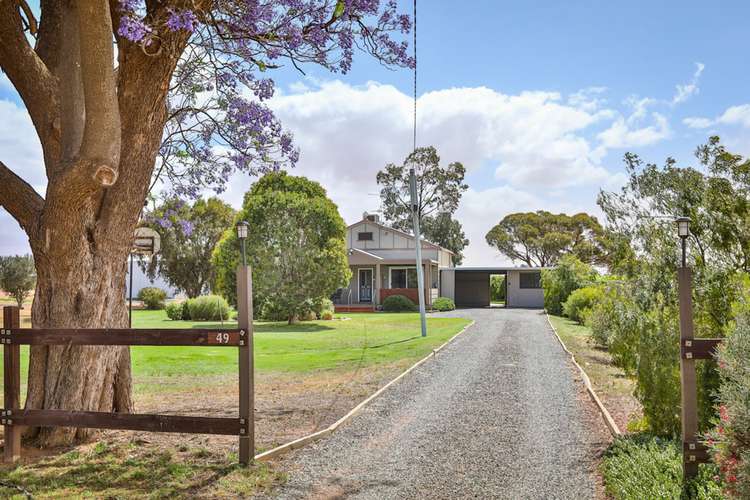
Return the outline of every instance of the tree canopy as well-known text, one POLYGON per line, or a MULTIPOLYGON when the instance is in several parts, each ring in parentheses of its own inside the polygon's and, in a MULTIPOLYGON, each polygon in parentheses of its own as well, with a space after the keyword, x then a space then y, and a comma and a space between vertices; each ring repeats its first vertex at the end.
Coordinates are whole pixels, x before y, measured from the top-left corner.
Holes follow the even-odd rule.
POLYGON ((417 208, 423 237, 454 252, 454 263, 459 264, 463 259, 462 251, 469 243, 464 234, 460 223, 452 217, 458 207, 462 195, 469 187, 464 183, 465 167, 458 161, 442 167, 436 148, 431 146, 418 148, 408 155, 403 165, 389 164, 376 175, 377 183, 381 186, 380 197, 384 218, 395 228, 409 232, 413 230, 413 225, 409 183, 410 168, 414 168, 417 184, 417 208))
MULTIPOLYGON (((115 328, 127 326, 127 310, 122 298, 129 251, 147 194, 159 181, 163 192, 195 198, 205 189, 222 190, 233 171, 256 175, 294 164, 299 154, 292 139, 266 103, 274 94, 273 70, 285 66, 301 70, 310 64, 341 74, 350 70, 355 51, 365 52, 389 67, 413 67, 414 61, 407 53, 406 35, 411 29, 410 17, 398 13, 396 2, 373 0, 245 0, 208 1, 83 0, 71 1, 40 0, 38 10, 31 9, 26 0, 0 2, 0 67, 22 99, 39 138, 47 181, 44 197, 0 159, 0 203, 27 233, 37 269, 36 299, 32 308, 32 323, 39 328, 115 328)), ((132 409, 132 382, 128 347, 41 346, 31 350, 26 408, 35 409, 75 408, 82 411, 127 412, 132 409)), ((43 446, 65 444, 90 435, 87 429, 35 427, 27 432, 43 446)))
POLYGON ((439 245, 453 252, 452 262, 454 266, 460 265, 463 260, 463 250, 469 243, 462 228, 461 224, 448 213, 442 212, 434 216, 427 216, 421 222, 422 235, 429 241, 439 245))
MULTIPOLYGON (((236 220, 249 222, 249 233, 246 241, 247 259, 253 270, 253 291, 255 306, 261 310, 266 308, 284 316, 291 322, 309 312, 317 302, 330 297, 338 288, 346 285, 350 277, 346 248, 346 226, 335 205, 320 185, 303 177, 294 177, 281 172, 267 174, 256 182, 246 196, 236 220)), ((227 231, 215 252, 214 259, 217 269, 217 289, 231 301, 236 301, 235 283, 236 269, 240 259, 240 247, 235 230, 227 231)))
POLYGON ((19 256, 14 256, 0 257, 0 288, 10 295, 17 303, 19 307, 22 307, 24 302, 34 288, 36 281, 36 276, 33 258, 29 255, 19 256))
POLYGON ((542 210, 534 212, 508 214, 486 234, 486 242, 511 259, 520 261, 529 266, 552 266, 565 254, 573 254, 582 261, 591 263, 600 261, 604 256, 604 245, 601 238, 603 229, 594 216, 582 213, 571 216, 564 214, 555 214, 542 210))
POLYGON ((235 214, 230 206, 217 198, 199 199, 191 205, 178 198, 170 198, 144 215, 143 220, 146 225, 156 230, 161 235, 161 250, 156 256, 143 265, 151 279, 160 274, 170 286, 185 293, 190 299, 209 291, 215 280, 215 270, 212 259, 214 249, 226 230, 232 226, 235 214))

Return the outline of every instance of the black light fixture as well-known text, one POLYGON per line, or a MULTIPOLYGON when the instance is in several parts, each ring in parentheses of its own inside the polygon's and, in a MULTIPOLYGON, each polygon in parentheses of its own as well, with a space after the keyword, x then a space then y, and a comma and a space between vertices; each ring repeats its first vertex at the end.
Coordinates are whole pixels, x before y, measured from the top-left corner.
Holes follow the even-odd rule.
POLYGON ((237 223, 236 227, 238 239, 240 240, 241 244, 242 265, 245 266, 247 265, 246 260, 246 256, 245 241, 248 235, 249 225, 247 221, 241 221, 237 223))
POLYGON ((690 234, 690 230, 689 226, 691 219, 688 217, 683 216, 676 219, 678 230, 678 235, 681 239, 682 253, 682 267, 686 267, 686 241, 690 234))

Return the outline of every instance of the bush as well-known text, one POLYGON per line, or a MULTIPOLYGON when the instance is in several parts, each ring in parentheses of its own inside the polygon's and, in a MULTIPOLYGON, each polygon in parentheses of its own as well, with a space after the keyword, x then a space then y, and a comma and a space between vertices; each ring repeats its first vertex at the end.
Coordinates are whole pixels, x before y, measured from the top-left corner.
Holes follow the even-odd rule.
POLYGON ((500 275, 492 275, 490 278, 490 298, 491 302, 503 302, 506 300, 505 293, 505 282, 506 276, 500 275))
POLYGON ((229 306, 226 300, 222 297, 215 295, 208 295, 190 299, 186 302, 190 320, 195 321, 220 321, 229 319, 229 306))
POLYGON ((172 302, 167 304, 165 308, 167 316, 171 320, 182 320, 183 318, 184 303, 178 302, 172 302))
POLYGON ((719 369, 721 384, 718 391, 719 409, 719 421, 715 430, 711 433, 708 443, 713 453, 715 462, 719 465, 725 481, 727 495, 734 498, 750 498, 750 313, 744 312, 739 315, 735 328, 718 349, 719 369))
POLYGON ((391 295, 384 300, 382 306, 384 311, 389 312, 412 312, 417 309, 416 305, 407 297, 402 295, 391 295))
POLYGON ((267 299, 263 303, 260 310, 260 319, 267 321, 289 321, 288 313, 285 308, 279 307, 277 305, 274 301, 267 299))
POLYGON ((312 308, 316 316, 316 319, 325 319, 329 320, 333 318, 333 316, 335 309, 333 302, 327 298, 322 298, 319 300, 315 301, 312 308))
POLYGON ((561 315, 563 311, 563 304, 574 290, 587 286, 595 282, 597 277, 597 271, 590 265, 582 262, 572 255, 566 255, 561 258, 555 268, 543 270, 541 279, 544 296, 544 306, 548 313, 556 315, 561 315))
POLYGON ((716 472, 716 467, 710 464, 701 465, 698 477, 689 484, 687 488, 683 488, 682 461, 681 447, 675 441, 656 438, 645 435, 631 437, 618 438, 606 452, 602 467, 607 493, 617 500, 666 499, 679 500, 684 497, 705 500, 723 499, 720 485, 712 479, 716 472))
POLYGON ((591 311, 604 297, 604 291, 602 287, 598 285, 593 285, 573 290, 563 305, 563 312, 566 317, 583 325, 586 318, 591 311))
POLYGON ((455 309, 455 304, 453 300, 449 298, 445 297, 439 297, 433 301, 433 308, 438 311, 450 311, 455 309))
POLYGON ((145 287, 140 290, 137 298, 143 302, 145 308, 151 310, 160 310, 165 308, 166 292, 160 288, 154 287, 145 287))

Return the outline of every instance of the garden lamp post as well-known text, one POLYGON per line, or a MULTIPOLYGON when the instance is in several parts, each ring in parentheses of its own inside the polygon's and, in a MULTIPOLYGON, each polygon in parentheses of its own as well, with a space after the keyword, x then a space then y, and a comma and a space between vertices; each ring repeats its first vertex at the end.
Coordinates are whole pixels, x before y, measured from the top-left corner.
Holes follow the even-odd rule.
POLYGON ((686 241, 690 233, 689 228, 690 218, 684 216, 680 217, 676 220, 678 229, 678 235, 681 239, 682 261, 682 268, 686 267, 686 241))
POLYGON ((247 265, 246 258, 246 252, 245 241, 248 235, 248 230, 249 226, 248 222, 244 221, 240 221, 236 227, 238 239, 239 239, 241 243, 241 247, 242 265, 245 266, 247 265))
POLYGON ((247 264, 245 243, 248 236, 249 224, 245 221, 239 221, 236 226, 237 235, 241 245, 241 263, 237 269, 237 319, 240 332, 239 363, 239 399, 240 421, 239 462, 244 465, 251 465, 255 453, 254 382, 253 328, 252 278, 250 269, 247 264))
POLYGON ((684 216, 677 218, 677 232, 681 242, 681 248, 682 254, 681 265, 678 269, 678 291, 679 297, 681 357, 680 361, 681 397, 681 424, 683 447, 683 474, 686 479, 695 477, 698 471, 697 450, 700 445, 698 433, 697 380, 695 361, 692 352, 694 340, 694 332, 692 302, 692 270, 687 266, 686 253, 686 243, 690 233, 689 223, 690 219, 684 216))

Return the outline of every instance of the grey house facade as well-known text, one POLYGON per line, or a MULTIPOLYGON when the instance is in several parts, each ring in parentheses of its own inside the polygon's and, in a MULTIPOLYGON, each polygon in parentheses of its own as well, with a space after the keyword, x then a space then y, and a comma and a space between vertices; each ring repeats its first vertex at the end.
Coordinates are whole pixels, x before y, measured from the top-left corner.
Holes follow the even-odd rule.
MULTIPOLYGON (((373 311, 390 295, 404 295, 417 304, 419 300, 415 256, 415 237, 411 234, 390 227, 380 222, 377 215, 364 213, 363 219, 347 227, 347 239, 348 259, 352 276, 347 286, 337 291, 332 298, 338 312, 373 311)), ((460 307, 490 307, 490 275, 501 274, 506 276, 506 307, 543 308, 543 295, 540 283, 541 268, 508 267, 460 268, 453 267, 453 252, 429 241, 422 239, 422 266, 424 273, 424 287, 423 292, 428 309, 438 296, 450 297, 460 307)))
MULTIPOLYGON (((415 237, 411 234, 393 228, 381 223, 377 215, 365 213, 362 220, 350 225, 347 229, 348 258, 352 276, 348 286, 340 290, 332 297, 338 311, 375 310, 389 295, 405 295, 415 302, 419 301, 415 255, 415 237)), ((424 287, 423 292, 428 308, 440 293, 440 270, 451 267, 453 252, 423 239, 421 243, 422 247, 422 267, 424 274, 424 287)))

